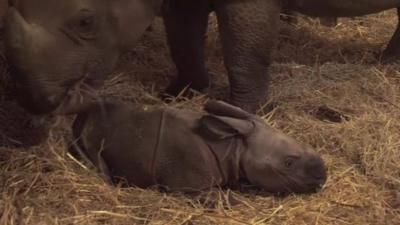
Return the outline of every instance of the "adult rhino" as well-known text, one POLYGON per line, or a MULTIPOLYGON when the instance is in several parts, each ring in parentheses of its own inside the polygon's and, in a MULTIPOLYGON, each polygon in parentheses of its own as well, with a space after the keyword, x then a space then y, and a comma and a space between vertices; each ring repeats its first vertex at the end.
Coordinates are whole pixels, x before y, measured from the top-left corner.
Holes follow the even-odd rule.
MULTIPOLYGON (((319 17, 335 17, 358 16, 393 8, 400 6, 400 0, 324 0, 197 0, 193 1, 183 0, 56 0, 11 0, 8 12, 5 36, 8 57, 13 65, 14 70, 13 75, 17 85, 16 90, 20 104, 33 113, 74 113, 86 104, 82 100, 90 101, 90 88, 102 85, 103 80, 115 65, 118 57, 124 51, 130 49, 150 24, 164 3, 163 14, 172 55, 178 71, 178 78, 166 89, 167 93, 176 94, 189 83, 193 89, 201 90, 209 86, 209 77, 205 67, 204 52, 204 42, 208 16, 211 4, 217 15, 222 42, 224 59, 228 71, 231 88, 230 102, 248 111, 253 111, 265 102, 269 78, 268 69, 277 37, 279 14, 282 8, 297 11, 304 14, 319 17)), ((384 58, 399 57, 399 28, 384 53, 384 58)))

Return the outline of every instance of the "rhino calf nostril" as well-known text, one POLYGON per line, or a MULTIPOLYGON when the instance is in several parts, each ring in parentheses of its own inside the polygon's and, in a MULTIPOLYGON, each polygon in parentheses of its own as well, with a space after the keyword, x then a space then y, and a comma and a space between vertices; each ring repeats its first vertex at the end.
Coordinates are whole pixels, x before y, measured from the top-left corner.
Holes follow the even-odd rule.
POLYGON ((324 178, 320 178, 318 181, 321 185, 322 186, 326 181, 326 177, 322 177, 324 178))
POLYGON ((327 176, 324 164, 321 159, 315 158, 311 158, 305 168, 306 173, 310 175, 317 183, 322 184, 325 182, 327 176))

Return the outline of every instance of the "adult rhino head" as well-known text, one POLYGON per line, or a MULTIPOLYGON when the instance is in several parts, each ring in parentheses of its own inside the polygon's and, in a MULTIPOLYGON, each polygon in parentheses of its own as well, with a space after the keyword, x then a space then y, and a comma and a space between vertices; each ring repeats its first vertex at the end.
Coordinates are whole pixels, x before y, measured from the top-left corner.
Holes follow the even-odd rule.
POLYGON ((64 114, 73 113, 78 110, 91 100, 90 89, 100 87, 105 77, 114 66, 122 50, 134 44, 140 37, 153 20, 162 1, 158 0, 58 0, 12 0, 6 16, 5 29, 5 38, 6 54, 12 66, 11 74, 16 86, 16 94, 18 102, 32 114, 44 114, 53 113, 64 114))

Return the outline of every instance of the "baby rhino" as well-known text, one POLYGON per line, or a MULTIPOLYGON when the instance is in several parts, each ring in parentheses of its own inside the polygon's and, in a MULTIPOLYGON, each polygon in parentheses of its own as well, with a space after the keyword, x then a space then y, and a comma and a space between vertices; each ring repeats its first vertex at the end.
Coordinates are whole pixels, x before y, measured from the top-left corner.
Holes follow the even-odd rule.
POLYGON ((316 192, 326 181, 326 171, 323 161, 313 150, 300 144, 293 139, 265 124, 262 119, 221 101, 209 101, 205 106, 206 113, 202 113, 168 107, 161 107, 150 109, 146 109, 141 106, 137 106, 118 103, 106 103, 95 106, 78 115, 73 126, 73 134, 76 139, 75 146, 81 152, 97 167, 104 176, 114 182, 124 181, 129 185, 137 186, 143 188, 154 186, 162 187, 170 191, 179 191, 188 193, 201 191, 216 187, 234 187, 244 180, 267 191, 275 193, 303 193, 316 192))

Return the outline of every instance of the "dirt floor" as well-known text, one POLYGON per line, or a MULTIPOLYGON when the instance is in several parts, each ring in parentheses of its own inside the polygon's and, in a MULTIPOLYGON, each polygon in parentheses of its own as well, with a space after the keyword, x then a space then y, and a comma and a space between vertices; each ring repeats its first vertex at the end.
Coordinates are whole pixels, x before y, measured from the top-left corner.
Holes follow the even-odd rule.
MULTIPOLYGON (((323 157, 329 171, 329 178, 326 185, 319 193, 311 195, 294 195, 283 198, 274 197, 266 193, 240 193, 236 191, 222 191, 215 208, 209 208, 195 200, 179 194, 166 194, 151 190, 107 186, 88 164, 79 162, 67 153, 70 136, 69 129, 72 118, 59 118, 56 124, 50 125, 50 133, 46 131, 47 126, 39 126, 13 102, 7 90, 7 73, 4 57, 0 54, 0 93, 0 225, 29 224, 113 224, 117 225, 146 224, 264 224, 290 225, 311 224, 400 224, 400 115, 400 80, 399 65, 380 65, 376 59, 393 33, 397 19, 393 10, 383 13, 361 18, 339 20, 339 24, 333 28, 320 26, 317 20, 302 18, 297 26, 282 25, 279 47, 274 55, 275 61, 271 68, 272 82, 270 92, 270 107, 259 114, 264 115, 266 122, 316 149, 323 157), (234 205, 224 200, 228 194, 232 194, 236 200, 234 205)), ((146 104, 161 104, 156 95, 164 88, 175 72, 169 56, 162 27, 159 20, 151 32, 147 33, 139 45, 121 59, 118 68, 110 78, 100 95, 146 104)), ((179 102, 178 107, 200 107, 208 97, 224 98, 229 91, 215 23, 211 21, 208 39, 208 65, 215 82, 208 96, 200 96, 189 102, 179 102)))

